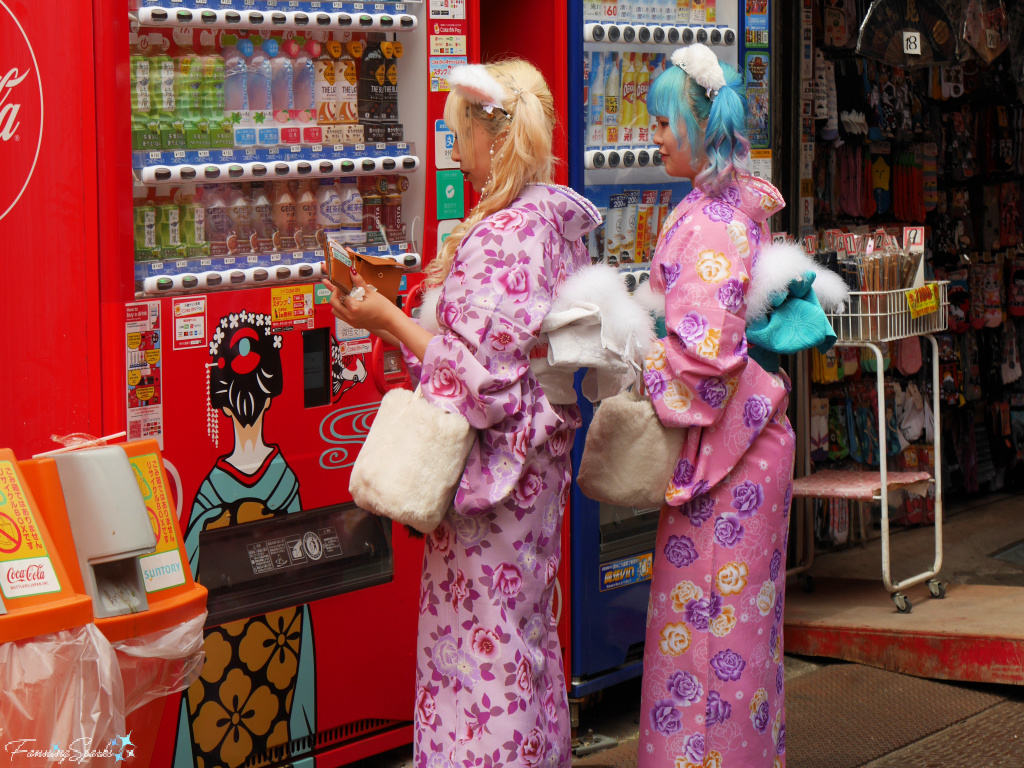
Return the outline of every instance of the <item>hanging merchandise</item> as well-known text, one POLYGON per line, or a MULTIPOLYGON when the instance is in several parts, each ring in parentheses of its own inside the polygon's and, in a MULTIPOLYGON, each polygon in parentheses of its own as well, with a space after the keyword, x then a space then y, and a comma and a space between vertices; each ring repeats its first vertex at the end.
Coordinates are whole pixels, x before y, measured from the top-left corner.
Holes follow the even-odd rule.
POLYGON ((870 7, 860 28, 856 51, 862 56, 896 66, 915 68, 953 61, 956 53, 956 39, 948 16, 936 0, 874 0, 870 7))
POLYGON ((1009 23, 1003 0, 970 0, 966 6, 962 37, 972 48, 974 54, 987 64, 991 63, 1008 48, 1009 23))

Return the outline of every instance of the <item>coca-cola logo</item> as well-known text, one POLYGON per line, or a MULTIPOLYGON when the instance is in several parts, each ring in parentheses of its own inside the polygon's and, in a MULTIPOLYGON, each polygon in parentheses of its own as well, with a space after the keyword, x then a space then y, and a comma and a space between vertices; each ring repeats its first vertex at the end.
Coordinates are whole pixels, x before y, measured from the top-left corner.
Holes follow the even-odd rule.
POLYGON ((37 161, 41 144, 43 124, 43 95, 37 60, 23 27, 9 7, 0 0, 0 168, 4 169, 4 184, 0 186, 0 220, 10 213, 21 197, 31 178, 37 161))
POLYGON ((6 576, 7 581, 11 584, 20 583, 26 583, 46 580, 46 572, 44 567, 40 564, 34 564, 20 569, 13 567, 8 568, 6 576))

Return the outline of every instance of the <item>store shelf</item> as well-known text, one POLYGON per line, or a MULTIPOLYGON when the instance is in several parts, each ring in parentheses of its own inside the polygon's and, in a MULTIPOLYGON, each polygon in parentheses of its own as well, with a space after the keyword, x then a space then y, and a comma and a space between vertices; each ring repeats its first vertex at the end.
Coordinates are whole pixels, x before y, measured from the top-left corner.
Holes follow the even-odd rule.
MULTIPOLYGON (((139 26, 144 27, 176 27, 250 29, 255 30, 302 30, 307 29, 403 32, 418 29, 418 18, 410 13, 392 11, 379 13, 376 8, 386 4, 363 4, 375 9, 373 13, 353 9, 347 12, 284 10, 275 10, 268 7, 262 10, 248 8, 244 10, 196 7, 158 6, 140 8, 137 13, 139 26)), ((334 4, 321 3, 325 6, 334 4)))
POLYGON ((134 153, 133 164, 136 183, 145 186, 175 184, 237 182, 253 180, 403 174, 411 174, 419 169, 421 162, 413 146, 403 143, 393 144, 297 147, 289 148, 154 151, 134 153))
MULTIPOLYGON (((868 502, 880 500, 883 485, 880 471, 858 471, 824 470, 793 481, 793 497, 798 498, 837 498, 868 502)), ((891 491, 905 489, 923 495, 934 478, 927 472, 886 472, 886 490, 891 491)))
POLYGON ((737 41, 736 31, 726 26, 712 25, 670 25, 632 24, 596 22, 584 24, 584 43, 618 43, 652 45, 686 45, 696 42, 717 46, 734 46, 737 41))
POLYGON ((658 167, 662 166, 662 157, 657 147, 653 145, 627 146, 614 148, 590 150, 586 151, 584 157, 584 167, 586 171, 630 169, 628 168, 658 167))

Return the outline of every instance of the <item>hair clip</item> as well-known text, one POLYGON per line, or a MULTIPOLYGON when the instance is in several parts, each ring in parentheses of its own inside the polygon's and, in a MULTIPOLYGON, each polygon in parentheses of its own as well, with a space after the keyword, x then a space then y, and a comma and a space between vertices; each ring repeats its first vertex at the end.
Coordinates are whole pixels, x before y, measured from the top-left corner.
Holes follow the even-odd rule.
POLYGON ((508 97, 507 91, 490 73, 484 65, 478 64, 454 66, 448 77, 448 82, 452 90, 473 104, 480 106, 490 117, 494 117, 494 110, 498 110, 508 118, 512 119, 502 105, 508 97))
POLYGON ((672 63, 681 69, 699 85, 704 89, 709 99, 713 99, 727 83, 719 61, 713 51, 705 45, 700 43, 694 43, 688 46, 677 49, 671 56, 672 63))

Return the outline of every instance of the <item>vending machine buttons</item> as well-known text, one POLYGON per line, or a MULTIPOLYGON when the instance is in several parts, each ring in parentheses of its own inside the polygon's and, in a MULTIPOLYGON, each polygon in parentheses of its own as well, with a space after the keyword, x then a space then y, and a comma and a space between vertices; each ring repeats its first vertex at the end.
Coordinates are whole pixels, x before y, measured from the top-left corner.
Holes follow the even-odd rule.
POLYGON ((298 26, 304 26, 308 25, 309 21, 309 17, 303 13, 295 13, 293 17, 293 22, 298 26))
POLYGON ((651 161, 651 153, 647 149, 641 150, 637 153, 637 162, 639 166, 644 167, 649 165, 651 161))
POLYGON ((180 178, 184 181, 189 181, 194 180, 197 174, 196 170, 192 167, 188 166, 182 166, 179 171, 180 178))
POLYGON ((660 27, 654 27, 652 36, 654 44, 663 44, 666 39, 666 32, 664 28, 660 27))
POLYGON ((245 276, 244 272, 237 270, 230 272, 230 280, 232 284, 241 284, 245 282, 245 276))
POLYGON ((624 167, 631 167, 635 164, 636 156, 634 152, 630 150, 626 150, 622 156, 622 163, 624 167))
POLYGON ((252 275, 255 282, 262 282, 268 280, 269 274, 266 270, 261 268, 253 271, 252 275))
POLYGON ((265 165, 258 163, 254 163, 251 168, 251 172, 254 176, 259 177, 265 176, 268 170, 265 165))
POLYGON ((288 280, 291 276, 291 269, 286 266, 282 266, 277 268, 276 273, 275 273, 278 280, 288 280))
POLYGON ((731 29, 727 29, 724 34, 724 40, 725 44, 731 46, 736 43, 736 35, 735 31, 731 29))
POLYGON ((342 13, 338 15, 338 22, 339 26, 344 27, 348 27, 352 25, 352 17, 348 14, 342 13))
POLYGON ((695 35, 694 30, 688 27, 682 30, 681 37, 683 44, 688 45, 694 43, 695 35))
POLYGON ((396 166, 395 160, 391 158, 384 158, 382 164, 383 170, 388 171, 394 170, 396 166))
POLYGON ((262 13, 256 12, 249 12, 249 24, 259 25, 264 23, 264 17, 262 13))
POLYGON ((217 273, 211 273, 206 275, 206 285, 209 287, 216 287, 221 285, 222 281, 222 276, 217 273))
POLYGON ((713 29, 710 34, 710 41, 712 45, 721 45, 723 37, 721 29, 713 29))
POLYGON ((364 14, 359 16, 359 25, 363 27, 372 27, 374 23, 373 16, 364 14))
POLYGON ((316 14, 316 22, 318 26, 330 26, 331 22, 331 18, 328 14, 322 13, 316 14))
POLYGON ((183 277, 182 283, 183 287, 187 289, 191 289, 197 287, 199 283, 198 278, 192 275, 187 275, 183 277))
POLYGON ((649 43, 652 37, 651 30, 649 27, 643 26, 639 28, 637 34, 637 38, 638 42, 646 44, 649 43))
POLYGON ((668 28, 667 35, 666 35, 668 43, 674 45, 678 43, 680 39, 680 31, 674 27, 668 28))
POLYGON ((636 39, 636 28, 631 25, 624 25, 622 29, 622 38, 623 42, 630 43, 634 42, 636 39))
POLYGON ((287 18, 284 13, 276 12, 271 14, 271 20, 273 24, 278 25, 283 25, 287 22, 287 18))
MULTIPOLYGON (((325 160, 319 163, 319 169, 320 173, 324 174, 328 174, 332 172, 334 168, 334 165, 331 161, 325 160)), ((342 167, 344 171, 344 160, 343 162, 342 167)))
POLYGON ((408 15, 403 15, 400 19, 400 27, 407 29, 414 29, 417 25, 417 21, 416 17, 408 15))
POLYGON ((235 25, 240 24, 242 20, 240 14, 234 11, 227 11, 224 15, 225 20, 230 24, 235 25))
POLYGON ((696 37, 697 42, 703 44, 707 44, 709 37, 708 32, 705 28, 701 28, 697 30, 696 37))
POLYGON ((274 169, 276 174, 280 176, 285 176, 289 175, 291 171, 291 167, 286 163, 282 163, 275 164, 274 169))

